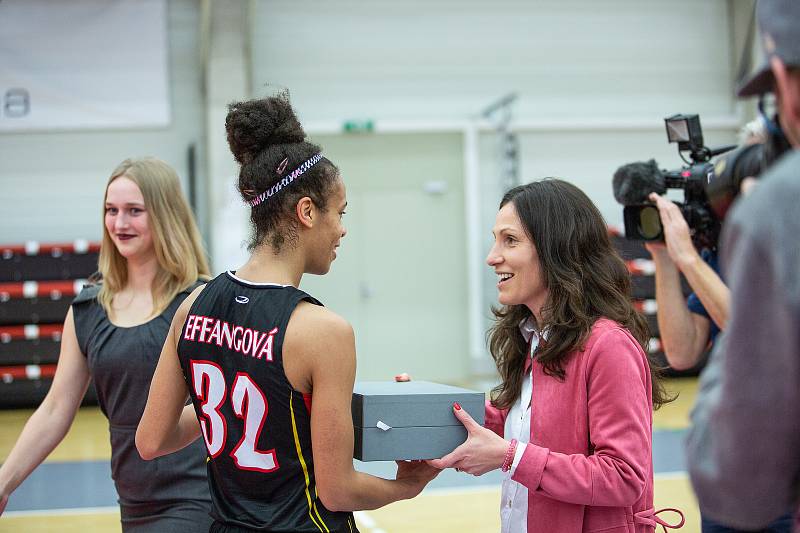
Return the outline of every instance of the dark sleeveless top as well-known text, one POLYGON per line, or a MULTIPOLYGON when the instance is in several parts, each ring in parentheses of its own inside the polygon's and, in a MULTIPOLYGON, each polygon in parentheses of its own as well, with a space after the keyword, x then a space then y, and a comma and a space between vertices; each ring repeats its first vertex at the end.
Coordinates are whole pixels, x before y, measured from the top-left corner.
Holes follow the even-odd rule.
POLYGON ((155 506, 161 508, 164 503, 191 500, 199 503, 210 512, 210 500, 205 465, 206 453, 201 439, 178 452, 149 461, 142 460, 135 446, 135 433, 146 403, 151 380, 174 315, 180 304, 200 282, 177 295, 164 312, 144 324, 132 327, 117 327, 111 323, 105 311, 96 299, 101 285, 86 286, 72 303, 78 345, 87 359, 102 412, 109 420, 112 474, 125 519, 125 508, 155 506))
POLYGON ((301 300, 322 305, 306 293, 291 286, 247 282, 230 273, 223 273, 208 283, 191 307, 178 344, 179 358, 201 426, 209 457, 208 467, 214 518, 230 531, 309 532, 357 532, 352 513, 328 511, 317 496, 310 426, 311 397, 293 389, 283 369, 282 350, 286 328, 293 310, 301 300))

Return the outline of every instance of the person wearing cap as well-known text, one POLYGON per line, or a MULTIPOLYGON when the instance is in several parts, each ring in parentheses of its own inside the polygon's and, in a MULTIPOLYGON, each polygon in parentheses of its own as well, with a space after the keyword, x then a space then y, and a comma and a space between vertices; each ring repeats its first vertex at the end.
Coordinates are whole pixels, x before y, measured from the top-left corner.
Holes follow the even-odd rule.
POLYGON ((778 114, 776 121, 768 117, 771 134, 785 136, 792 148, 767 170, 757 188, 733 208, 723 228, 721 262, 731 290, 731 309, 727 329, 717 344, 709 364, 701 378, 700 389, 687 442, 687 454, 691 479, 703 513, 726 525, 748 530, 759 530, 797 505, 800 473, 800 238, 800 219, 795 212, 800 195, 800 19, 800 0, 761 0, 756 10, 767 63, 738 90, 739 96, 761 96, 761 110, 767 92, 775 95, 778 114))

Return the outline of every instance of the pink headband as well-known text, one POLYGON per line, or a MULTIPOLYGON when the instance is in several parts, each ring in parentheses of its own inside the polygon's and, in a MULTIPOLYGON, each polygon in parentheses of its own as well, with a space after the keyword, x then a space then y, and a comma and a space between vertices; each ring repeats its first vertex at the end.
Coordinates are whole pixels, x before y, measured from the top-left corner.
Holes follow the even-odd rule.
POLYGON ((289 174, 274 185, 251 200, 247 202, 252 208, 256 206, 268 199, 293 182, 317 163, 324 157, 319 153, 310 158, 289 174))

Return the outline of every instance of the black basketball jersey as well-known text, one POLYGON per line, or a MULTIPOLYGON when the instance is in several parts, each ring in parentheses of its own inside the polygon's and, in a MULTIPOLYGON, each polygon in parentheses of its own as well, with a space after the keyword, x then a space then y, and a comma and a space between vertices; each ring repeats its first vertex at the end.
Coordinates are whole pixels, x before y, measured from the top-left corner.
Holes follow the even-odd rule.
POLYGON ((209 282, 191 307, 178 344, 178 355, 200 425, 208 453, 208 473, 215 519, 232 530, 253 530, 275 532, 357 532, 352 513, 328 511, 317 496, 311 442, 310 419, 311 397, 293 389, 284 372, 282 354, 285 331, 293 310, 301 300, 323 305, 304 292, 291 286, 251 283, 226 272, 209 282))

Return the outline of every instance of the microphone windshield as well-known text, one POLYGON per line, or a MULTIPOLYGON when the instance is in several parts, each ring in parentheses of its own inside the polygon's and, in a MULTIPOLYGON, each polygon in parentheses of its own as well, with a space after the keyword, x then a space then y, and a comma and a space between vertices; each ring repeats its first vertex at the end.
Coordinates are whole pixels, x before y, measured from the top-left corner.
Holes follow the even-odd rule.
POLYGON ((663 195, 666 191, 664 177, 655 160, 652 159, 646 162, 637 162, 624 165, 617 169, 613 177, 613 193, 616 200, 623 205, 633 205, 648 202, 648 195, 653 192, 663 195))

